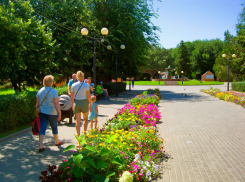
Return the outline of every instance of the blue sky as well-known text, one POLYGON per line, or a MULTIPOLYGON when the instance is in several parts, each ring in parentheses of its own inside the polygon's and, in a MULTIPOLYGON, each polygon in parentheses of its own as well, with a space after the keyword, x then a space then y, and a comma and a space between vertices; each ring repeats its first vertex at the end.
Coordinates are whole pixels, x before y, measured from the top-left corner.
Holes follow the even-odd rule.
POLYGON ((157 13, 159 15, 158 19, 152 18, 153 24, 161 28, 161 32, 156 32, 159 36, 159 42, 163 48, 175 48, 179 44, 181 40, 186 41, 202 40, 207 39, 209 40, 218 38, 224 41, 224 31, 229 30, 232 35, 236 35, 236 24, 238 23, 239 13, 241 13, 243 8, 242 4, 245 0, 162 0, 162 2, 159 2, 156 0, 153 1, 153 6, 155 10, 159 9, 157 13))

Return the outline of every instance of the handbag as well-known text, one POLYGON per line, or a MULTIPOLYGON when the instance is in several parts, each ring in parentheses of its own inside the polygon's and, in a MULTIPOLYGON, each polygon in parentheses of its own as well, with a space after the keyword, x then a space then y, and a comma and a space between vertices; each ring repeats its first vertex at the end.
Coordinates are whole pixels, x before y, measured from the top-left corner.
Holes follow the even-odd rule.
POLYGON ((43 102, 46 97, 52 88, 47 92, 47 93, 40 104, 35 108, 35 116, 38 117, 39 117, 40 110, 40 106, 43 102))

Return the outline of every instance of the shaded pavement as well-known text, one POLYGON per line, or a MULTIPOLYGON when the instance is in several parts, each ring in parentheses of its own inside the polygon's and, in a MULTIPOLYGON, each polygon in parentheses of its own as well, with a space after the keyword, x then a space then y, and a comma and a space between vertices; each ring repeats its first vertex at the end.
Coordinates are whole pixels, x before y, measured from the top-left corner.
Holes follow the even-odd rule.
MULTIPOLYGON (((134 96, 149 88, 159 88, 162 96, 159 106, 162 118, 157 127, 161 135, 165 140, 164 148, 170 159, 163 163, 163 168, 161 178, 156 182, 182 182, 209 181, 240 182, 245 181, 245 144, 244 140, 245 136, 245 110, 239 105, 221 100, 199 91, 203 88, 207 89, 210 86, 135 86, 131 92, 120 93, 118 98, 113 97, 109 100, 98 101, 99 107, 99 124, 100 128, 109 119, 113 117, 116 112, 134 96)), ((55 146, 50 127, 45 138, 45 142, 46 151, 42 153, 38 152, 37 138, 32 135, 31 131, 0 143, 0 181, 38 181, 38 177, 41 171, 46 169, 48 164, 55 165, 59 165, 62 161, 61 156, 71 156, 69 152, 64 153, 62 152, 65 147, 72 144, 77 144, 75 137, 75 122, 71 126, 63 122, 59 127, 59 136, 65 143, 59 147, 55 146)), ((212 86, 226 91, 226 85, 212 86)))

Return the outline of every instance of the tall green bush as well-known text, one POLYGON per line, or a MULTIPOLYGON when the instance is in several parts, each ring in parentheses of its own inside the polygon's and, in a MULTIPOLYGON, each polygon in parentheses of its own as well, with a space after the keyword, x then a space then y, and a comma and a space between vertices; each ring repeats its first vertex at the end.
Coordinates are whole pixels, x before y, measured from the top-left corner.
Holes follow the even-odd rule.
MULTIPOLYGON (((115 95, 116 93, 116 83, 105 83, 104 82, 103 87, 108 90, 109 95, 115 95)), ((126 83, 122 82, 118 82, 118 93, 126 91, 126 83)))
POLYGON ((245 82, 232 82, 232 89, 236 91, 245 92, 245 82))
MULTIPOLYGON (((37 91, 29 91, 27 92, 23 92, 18 94, 6 95, 0 95, 0 133, 7 132, 19 127, 24 126, 30 125, 31 127, 31 124, 35 118, 34 113, 35 109, 36 97, 37 91)), ((67 94, 67 86, 64 86, 66 87, 54 88, 58 91, 58 95, 67 94)))

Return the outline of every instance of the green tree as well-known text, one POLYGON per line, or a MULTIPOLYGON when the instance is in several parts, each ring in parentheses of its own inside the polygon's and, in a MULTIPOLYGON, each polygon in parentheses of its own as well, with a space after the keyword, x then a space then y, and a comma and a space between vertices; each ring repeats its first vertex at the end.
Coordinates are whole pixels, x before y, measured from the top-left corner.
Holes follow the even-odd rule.
POLYGON ((165 49, 155 45, 151 45, 151 47, 149 49, 147 56, 147 61, 146 65, 144 65, 141 69, 143 73, 149 73, 151 75, 151 79, 153 79, 156 73, 157 75, 158 71, 164 71, 164 66, 167 63, 163 62, 163 58, 166 59, 164 56, 166 55, 165 49))
POLYGON ((1 2, 0 11, 0 39, 1 43, 0 48, 0 56, 1 54, 0 63, 0 79, 10 79, 15 91, 21 91, 21 86, 23 82, 27 82, 28 85, 39 84, 43 78, 44 74, 50 73, 50 69, 52 68, 52 61, 53 43, 52 39, 51 34, 48 30, 45 25, 42 25, 40 21, 31 16, 33 10, 30 5, 29 1, 20 0, 7 3, 7 0, 5 3, 1 2))
POLYGON ((180 43, 179 47, 178 45, 178 56, 176 62, 176 68, 180 75, 181 70, 182 71, 184 71, 184 76, 185 74, 188 78, 189 77, 191 76, 190 63, 190 58, 188 50, 186 44, 185 46, 185 42, 183 40, 180 43))

